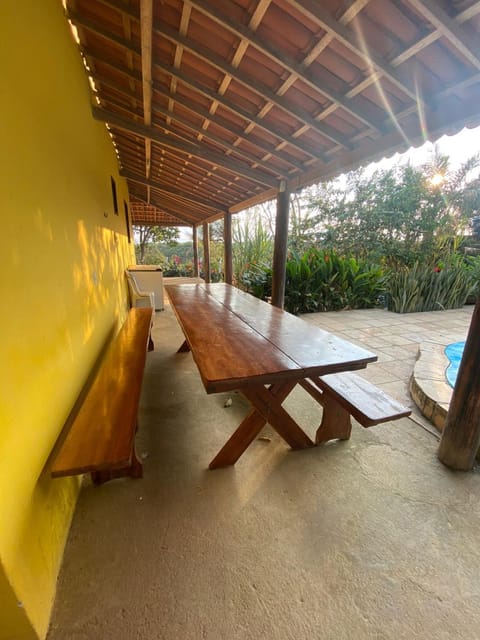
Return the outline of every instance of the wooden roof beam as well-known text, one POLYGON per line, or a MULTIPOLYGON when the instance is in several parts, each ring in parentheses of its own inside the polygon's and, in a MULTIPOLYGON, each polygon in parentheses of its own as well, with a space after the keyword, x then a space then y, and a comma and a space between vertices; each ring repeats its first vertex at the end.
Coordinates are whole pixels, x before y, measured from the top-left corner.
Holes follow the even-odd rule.
MULTIPOLYGON (((200 84, 197 80, 182 73, 172 65, 168 65, 157 60, 152 63, 159 69, 170 75, 174 76, 188 86, 211 100, 216 100, 231 112, 268 133, 281 141, 278 146, 283 146, 287 144, 307 155, 312 159, 317 159, 322 156, 292 136, 284 136, 270 126, 263 122, 261 118, 252 115, 233 102, 219 95, 207 87, 200 84)), ((141 74, 120 66, 113 61, 87 47, 82 47, 81 51, 85 56, 110 67, 123 75, 141 82, 141 74)), ((165 95, 164 89, 154 82, 153 89, 165 95)), ((78 26, 83 26, 86 21, 75 18, 74 23, 78 26)), ((130 44, 122 39, 121 47, 128 49, 130 44)), ((302 171, 303 167, 299 164, 288 161, 302 171)), ((107 33, 102 29, 102 36, 108 37, 107 33)), ((131 49, 140 55, 140 50, 131 49)), ((275 150, 268 150, 267 153, 275 153, 275 150)), ((255 146, 259 145, 255 142, 251 142, 255 146)), ((114 41, 119 40, 116 36, 114 41)))
POLYGON ((473 41, 469 36, 442 8, 438 1, 432 2, 432 0, 409 0, 410 4, 416 8, 424 17, 428 19, 439 32, 441 36, 446 38, 470 63, 475 69, 480 70, 480 51, 477 41, 473 41))
MULTIPOLYGON (((164 211, 166 213, 171 216, 172 216, 178 220, 179 224, 191 226, 193 224, 193 220, 186 217, 182 216, 176 212, 171 211, 166 208, 160 203, 155 200, 157 199, 152 199, 149 203, 145 202, 146 205, 151 206, 158 210, 160 214, 164 211)), ((137 196, 134 197, 138 200, 141 199, 137 196)))
MULTIPOLYGON (((319 85, 315 78, 309 73, 307 68, 295 62, 268 42, 258 36, 255 32, 230 18, 227 14, 220 11, 203 0, 191 0, 194 6, 204 14, 239 37, 274 61, 281 64, 291 74, 291 78, 302 80, 305 84, 326 97, 375 131, 378 131, 378 126, 359 109, 354 107, 349 99, 345 99, 342 95, 319 85)), ((338 137, 330 139, 337 143, 341 143, 338 137)), ((328 135, 322 129, 323 135, 328 135)), ((277 96, 282 95, 277 92, 277 96)))
MULTIPOLYGON (((229 143, 222 138, 195 125, 177 114, 171 114, 171 119, 183 125, 196 133, 201 133, 206 138, 214 142, 232 153, 243 158, 246 162, 251 163, 253 169, 258 166, 271 173, 275 173, 278 179, 288 176, 288 171, 280 171, 269 164, 260 160, 260 159, 249 153, 240 149, 229 143)), ((159 123, 165 130, 177 136, 178 134, 174 127, 169 127, 168 125, 159 123)), ((155 107, 155 112, 162 113, 162 115, 167 115, 169 111, 160 107, 155 107)), ((230 158, 232 154, 228 154, 230 158)))
POLYGON ((233 113, 278 139, 282 141, 281 143, 290 145, 312 158, 317 159, 323 155, 316 153, 306 145, 292 136, 284 136, 267 124, 263 122, 261 118, 250 113, 232 101, 222 96, 205 86, 201 85, 198 81, 175 69, 173 66, 162 63, 156 59, 154 65, 168 74, 174 75, 185 84, 197 91, 209 99, 216 100, 223 106, 233 113))
MULTIPOLYGON (((141 49, 142 71, 142 83, 144 122, 146 127, 151 127, 152 103, 152 67, 153 11, 152 0, 140 0, 141 49)), ((148 137, 144 139, 145 149, 145 172, 147 180, 150 176, 151 164, 151 141, 148 137)))
MULTIPOLYGON (((205 168, 196 178, 200 183, 208 179, 223 185, 218 188, 223 190, 227 188, 232 191, 245 192, 245 188, 238 184, 238 175, 234 178, 225 176, 220 173, 205 168)), ((137 145, 133 139, 129 140, 124 138, 120 141, 122 145, 122 161, 133 157, 137 164, 143 156, 140 152, 138 144, 137 145)), ((114 106, 119 109, 127 112, 129 116, 141 116, 136 109, 133 110, 110 97, 106 98, 104 96, 102 101, 108 103, 109 107, 114 106)), ((191 169, 194 165, 184 158, 184 154, 180 155, 176 155, 172 151, 172 156, 169 160, 170 164, 173 157, 180 164, 189 165, 191 169)), ((176 136, 179 136, 178 131, 159 122, 159 127, 171 132, 176 136)), ((116 141, 119 137, 119 131, 110 131, 116 141)), ((259 160, 251 156, 251 157, 257 165, 259 160)), ((153 113, 157 113, 157 107, 153 106, 153 113)), ((246 191, 253 193, 255 191, 253 188, 246 191)), ((242 156, 242 151, 237 153, 242 156)), ((200 169, 196 168, 198 174, 200 169)), ((153 149, 152 151, 152 161, 153 159, 153 149)), ((267 168, 272 171, 271 167, 267 168)), ((127 134, 134 135, 129 132, 127 134)), ((268 165, 264 164, 265 168, 268 165)))
MULTIPOLYGON (((196 133, 203 133, 205 138, 209 139, 252 164, 252 168, 259 166, 271 173, 275 173, 279 179, 290 175, 290 171, 279 171, 266 162, 262 162, 261 159, 231 144, 224 139, 212 133, 205 132, 186 118, 183 117, 178 114, 173 114, 167 109, 154 104, 152 107, 152 114, 161 114, 171 121, 173 120, 183 125, 196 133)), ((133 116, 140 116, 138 109, 127 107, 117 100, 110 97, 103 100, 110 106, 114 106, 119 109, 124 110, 133 116)), ((159 121, 157 125, 166 131, 176 136, 183 138, 181 133, 175 127, 159 121)), ((118 88, 109 80, 104 81, 98 75, 96 79, 103 84, 107 86, 111 86, 119 93, 123 94, 127 97, 131 93, 118 88)), ((188 138, 184 138, 185 139, 189 142, 188 138)))
MULTIPOLYGON (((188 31, 188 24, 189 24, 192 7, 190 2, 185 0, 183 4, 182 12, 179 29, 184 36, 188 31)), ((174 66, 180 70, 183 53, 183 48, 179 43, 175 48, 174 66)), ((177 81, 173 76, 170 80, 170 91, 173 95, 176 93, 177 81)), ((174 106, 174 99, 168 99, 168 111, 173 112, 174 106)), ((167 124, 170 124, 170 118, 167 118, 167 124)))
POLYGON ((198 196, 187 193, 175 188, 166 186, 161 183, 151 179, 147 179, 132 172, 121 169, 120 174, 121 176, 145 186, 149 186, 159 191, 175 196, 177 196, 194 205, 208 208, 209 209, 224 212, 229 208, 223 203, 216 202, 215 200, 209 200, 197 197, 198 196))
MULTIPOLYGON (((258 95, 264 100, 268 100, 287 113, 310 127, 328 139, 347 148, 351 148, 349 141, 343 134, 332 127, 316 120, 308 112, 278 95, 265 85, 261 86, 246 74, 225 61, 222 57, 215 54, 205 47, 182 36, 176 31, 166 25, 155 25, 154 30, 158 34, 167 38, 172 42, 179 42, 194 55, 211 65, 223 73, 232 76, 238 82, 258 95)), ((372 122, 367 125, 376 128, 372 122)), ((361 119, 357 113, 357 118, 361 119)))
MULTIPOLYGON (((266 155, 261 158, 256 158, 255 162, 261 164, 266 162, 266 156, 274 158, 283 164, 292 167, 280 175, 289 173, 295 170, 303 171, 303 164, 291 158, 287 158, 281 155, 273 148, 268 148, 266 145, 248 138, 248 133, 245 133, 241 128, 229 123, 223 118, 212 113, 207 109, 193 105, 179 95, 175 95, 174 100, 184 108, 210 121, 214 124, 238 136, 236 142, 232 145, 236 153, 243 154, 248 153, 243 151, 239 148, 239 144, 244 141, 250 145, 257 148, 266 155)), ((172 118, 178 119, 176 115, 172 118)), ((209 136, 205 133, 208 138, 209 136)))
MULTIPOLYGON (((266 165, 266 159, 271 157, 290 168, 280 172, 279 175, 290 175, 294 170, 303 171, 304 167, 302 163, 278 153, 274 148, 270 148, 258 141, 249 139, 247 134, 239 127, 233 125, 221 117, 216 115, 212 116, 208 110, 197 105, 193 105, 184 98, 177 94, 170 92, 163 91, 163 95, 195 114, 208 119, 214 124, 225 130, 238 136, 238 142, 232 145, 237 153, 249 158, 251 162, 257 163, 261 166, 267 166, 271 169, 271 165, 266 165), (241 149, 238 145, 243 141, 248 142, 248 144, 262 151, 265 155, 261 159, 256 157, 241 149)), ((130 89, 121 88, 112 80, 104 76, 97 73, 95 77, 97 84, 109 87, 121 94, 130 97, 132 102, 137 100, 138 96, 131 85, 136 80, 140 80, 132 73, 130 77, 130 89)), ((187 125, 188 119, 182 119, 177 115, 170 114, 170 119, 174 119, 187 125)), ((102 59, 103 63, 108 65, 125 75, 125 70, 117 67, 102 59)), ((154 104, 153 107, 153 112, 159 112, 164 113, 164 110, 154 104)), ((188 124, 192 129, 194 125, 188 124)), ((132 103, 132 109, 136 108, 132 103)), ((214 139, 212 136, 206 136, 214 139)))
MULTIPOLYGON (((399 66, 441 37, 440 31, 436 30, 420 38, 409 46, 403 51, 390 60, 389 64, 395 68, 399 66)), ((462 11, 454 17, 455 24, 462 24, 476 15, 480 12, 480 0, 477 0, 474 4, 462 11)), ((367 78, 359 83, 348 92, 347 97, 356 95, 360 93, 369 86, 375 82, 380 77, 380 73, 378 72, 371 75, 367 78)))
MULTIPOLYGON (((316 41, 314 45, 298 64, 304 71, 317 59, 320 54, 330 43, 333 39, 332 34, 326 33, 323 37, 316 41)), ((354 18, 364 7, 371 0, 352 0, 351 4, 339 18, 340 24, 346 24, 354 18)), ((298 77, 296 73, 291 73, 282 83, 276 91, 278 95, 283 95, 296 81, 298 77)), ((330 106, 324 109, 314 117, 319 121, 325 119, 341 105, 333 101, 330 106)), ((300 135, 304 131, 302 126, 294 135, 300 135)), ((350 98, 348 94, 343 98, 350 98)), ((265 108, 261 111, 265 114, 265 108)), ((269 106, 273 107, 272 102, 269 106)))
MULTIPOLYGON (((260 0, 254 10, 249 22, 249 26, 254 30, 256 30, 262 19, 272 0, 260 0)), ((234 68, 238 68, 239 65, 244 56, 247 49, 247 44, 244 40, 240 40, 231 59, 231 63, 234 68)), ((232 80, 232 76, 228 74, 224 74, 224 77, 217 90, 220 95, 224 95, 229 87, 232 80)), ((209 114, 211 115, 215 114, 219 105, 218 100, 213 100, 209 109, 209 114)), ((208 129, 212 118, 206 117, 203 124, 203 129, 208 129)), ((236 144, 240 144, 241 138, 237 138, 236 144)), ((248 124, 245 130, 248 130, 248 124)), ((199 135, 199 141, 201 138, 199 135)))
POLYGON ((387 62, 369 46, 367 47, 352 29, 344 26, 338 22, 315 0, 285 0, 289 4, 312 20, 322 28, 333 35, 336 39, 366 62, 373 74, 375 70, 379 71, 396 86, 414 101, 418 102, 419 98, 417 92, 407 79, 402 77, 399 73, 392 65, 387 62))
POLYGON ((105 109, 93 106, 92 113, 94 118, 125 130, 136 135, 149 139, 159 144, 194 156, 216 167, 220 167, 235 174, 241 175, 256 183, 266 186, 273 187, 278 183, 273 176, 268 176, 263 173, 254 171, 238 162, 231 159, 219 153, 203 149, 197 144, 181 140, 175 139, 170 135, 162 135, 151 127, 146 127, 116 114, 105 109))

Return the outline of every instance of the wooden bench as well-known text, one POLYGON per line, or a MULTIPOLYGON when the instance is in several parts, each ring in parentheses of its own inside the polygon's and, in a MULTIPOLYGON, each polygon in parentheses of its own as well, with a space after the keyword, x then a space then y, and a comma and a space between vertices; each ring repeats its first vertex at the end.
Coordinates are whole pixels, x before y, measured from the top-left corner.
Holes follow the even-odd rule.
POLYGON ((351 431, 351 415, 363 426, 367 427, 409 416, 412 411, 389 396, 383 391, 365 379, 353 373, 343 372, 305 380, 300 383, 323 407, 322 421, 315 438, 316 445, 332 439, 338 439, 345 440, 349 439, 351 431))
POLYGON ((63 433, 52 456, 51 469, 52 478, 91 472, 93 483, 100 484, 114 478, 126 476, 137 478, 142 477, 143 472, 142 465, 135 454, 135 435, 137 427, 137 416, 147 349, 153 350, 150 334, 153 310, 149 308, 131 308, 124 324, 109 346, 90 384, 77 404, 74 415, 70 416, 67 434, 63 433))

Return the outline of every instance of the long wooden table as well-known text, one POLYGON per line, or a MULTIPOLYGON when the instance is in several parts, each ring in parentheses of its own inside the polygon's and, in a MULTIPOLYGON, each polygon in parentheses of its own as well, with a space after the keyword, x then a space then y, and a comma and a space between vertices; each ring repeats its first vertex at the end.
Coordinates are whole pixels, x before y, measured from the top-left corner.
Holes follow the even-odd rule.
POLYGON ((313 447, 314 443, 281 405, 297 383, 326 374, 361 369, 377 359, 376 355, 254 297, 230 285, 220 283, 216 284, 170 285, 165 288, 186 340, 178 351, 191 350, 207 394, 238 389, 249 401, 253 408, 209 465, 210 469, 233 465, 268 422, 293 449, 313 447))

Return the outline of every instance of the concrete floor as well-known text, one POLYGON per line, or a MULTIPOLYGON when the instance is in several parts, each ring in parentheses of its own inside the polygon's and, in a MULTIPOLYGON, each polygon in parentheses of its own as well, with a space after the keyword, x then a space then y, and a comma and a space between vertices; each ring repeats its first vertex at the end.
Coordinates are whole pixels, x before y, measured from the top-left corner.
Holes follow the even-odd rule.
MULTIPOLYGON (((480 638, 480 474, 450 472, 436 459, 437 439, 415 408, 413 417, 367 429, 355 426, 351 440, 294 453, 268 426, 233 468, 208 471, 207 466, 248 408, 238 394, 206 395, 190 354, 175 354, 183 338, 169 307, 154 318, 155 353, 149 353, 139 420, 138 450, 145 462, 143 480, 116 480, 94 489, 87 478, 76 511, 60 575, 49 640, 257 640, 375 640, 480 638), (233 405, 223 406, 229 397, 233 405)), ((375 383, 410 403, 407 388, 419 344, 427 331, 467 331, 472 309, 402 316, 379 310, 316 314, 305 319, 372 348, 381 358, 364 372, 375 383)), ((300 389, 287 400, 289 408, 312 436, 318 424, 321 409, 300 389)))

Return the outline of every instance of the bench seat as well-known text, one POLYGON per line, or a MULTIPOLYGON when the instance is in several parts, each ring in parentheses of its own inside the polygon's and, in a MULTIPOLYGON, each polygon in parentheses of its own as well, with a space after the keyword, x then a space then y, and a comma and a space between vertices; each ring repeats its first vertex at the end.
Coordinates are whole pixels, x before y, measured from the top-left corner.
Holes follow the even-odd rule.
POLYGON ((109 346, 88 388, 85 392, 74 415, 70 416, 68 432, 62 434, 52 457, 50 472, 52 477, 76 475, 91 472, 93 483, 98 484, 120 476, 142 477, 142 466, 135 453, 135 434, 137 427, 137 416, 147 349, 153 349, 150 334, 153 310, 149 308, 131 308, 124 324, 109 346))
POLYGON ((334 438, 349 439, 351 431, 351 415, 363 426, 367 427, 409 416, 411 410, 362 377, 349 372, 331 374, 307 380, 300 384, 323 406, 322 422, 316 434, 316 444, 322 443, 334 438))

